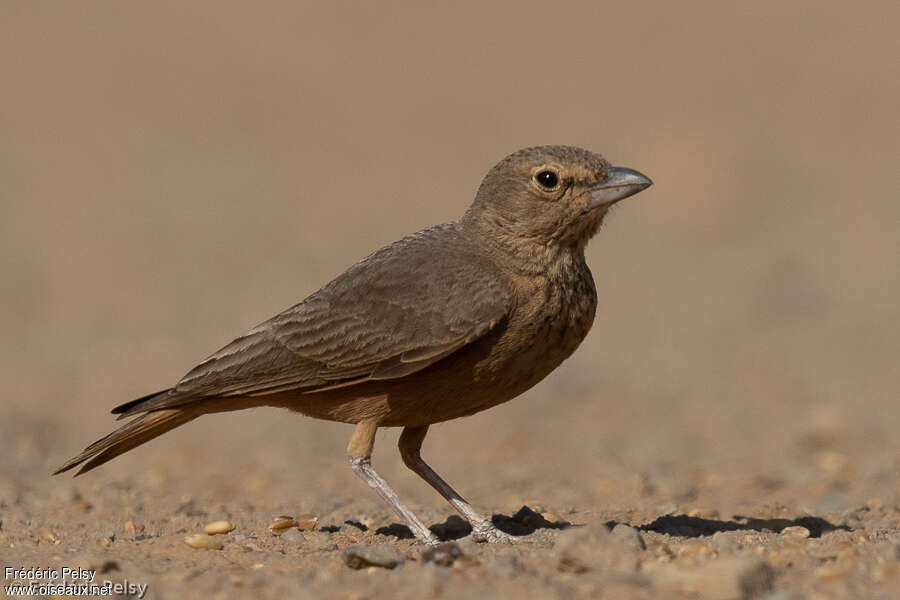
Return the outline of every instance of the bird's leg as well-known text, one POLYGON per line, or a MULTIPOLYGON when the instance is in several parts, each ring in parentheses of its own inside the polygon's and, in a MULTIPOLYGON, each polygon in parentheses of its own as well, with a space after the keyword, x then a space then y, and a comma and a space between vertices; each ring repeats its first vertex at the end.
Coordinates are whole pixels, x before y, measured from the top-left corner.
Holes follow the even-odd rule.
POLYGON ((473 528, 472 537, 479 542, 512 542, 515 538, 496 528, 491 521, 480 514, 431 468, 421 457, 420 450, 428 429, 428 425, 419 427, 405 427, 400 437, 398 445, 402 459, 407 466, 426 481, 436 490, 466 519, 473 528))
POLYGON ((356 474, 379 494, 396 512, 410 529, 416 538, 427 545, 437 545, 439 540, 416 516, 400 499, 396 493, 388 484, 374 469, 371 464, 371 457, 377 425, 371 422, 361 422, 357 426, 348 446, 348 452, 351 467, 356 474))

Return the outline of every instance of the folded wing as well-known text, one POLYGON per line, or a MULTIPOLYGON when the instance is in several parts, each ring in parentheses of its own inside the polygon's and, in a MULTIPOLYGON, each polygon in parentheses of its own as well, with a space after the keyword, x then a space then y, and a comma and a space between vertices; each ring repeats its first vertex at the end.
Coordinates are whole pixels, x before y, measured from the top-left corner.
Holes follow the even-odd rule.
POLYGON ((369 256, 304 301, 265 322, 221 349, 189 372, 172 390, 113 409, 124 416, 184 404, 199 398, 238 396, 259 396, 293 390, 312 392, 354 385, 365 381, 403 377, 433 364, 484 335, 504 320, 511 304, 510 284, 503 274, 481 254, 472 252, 455 223, 423 230, 369 256))

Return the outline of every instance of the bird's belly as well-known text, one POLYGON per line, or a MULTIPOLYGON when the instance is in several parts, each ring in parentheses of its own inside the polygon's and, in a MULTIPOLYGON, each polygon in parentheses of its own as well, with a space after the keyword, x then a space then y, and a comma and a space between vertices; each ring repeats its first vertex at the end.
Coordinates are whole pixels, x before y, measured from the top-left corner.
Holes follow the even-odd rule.
POLYGON ((274 398, 273 405, 286 407, 316 418, 353 423, 370 420, 385 426, 421 426, 470 415, 510 400, 529 389, 543 379, 575 350, 585 336, 593 316, 592 312, 587 319, 573 319, 567 314, 558 314, 553 318, 513 322, 420 371, 401 378, 367 382, 327 391, 306 393, 294 392, 274 398))

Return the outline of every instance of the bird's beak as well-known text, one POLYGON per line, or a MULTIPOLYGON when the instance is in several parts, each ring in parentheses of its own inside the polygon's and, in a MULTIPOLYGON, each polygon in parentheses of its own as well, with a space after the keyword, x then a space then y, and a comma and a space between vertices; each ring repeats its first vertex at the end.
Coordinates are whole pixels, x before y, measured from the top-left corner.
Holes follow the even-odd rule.
POLYGON ((610 167, 608 178, 591 190, 587 211, 598 207, 608 205, 633 195, 651 186, 653 182, 646 176, 635 170, 622 167, 610 167))

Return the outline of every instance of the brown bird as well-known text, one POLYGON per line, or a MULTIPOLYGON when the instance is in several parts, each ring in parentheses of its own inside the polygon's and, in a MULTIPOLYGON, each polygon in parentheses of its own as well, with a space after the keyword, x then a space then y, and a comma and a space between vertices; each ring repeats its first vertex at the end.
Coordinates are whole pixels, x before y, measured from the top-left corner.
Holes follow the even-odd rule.
POLYGON ((424 462, 419 452, 430 424, 469 415, 515 398, 544 378, 576 349, 592 325, 598 300, 583 250, 613 204, 650 186, 651 180, 634 170, 612 166, 598 154, 575 147, 545 146, 520 150, 502 160, 487 173, 471 206, 459 221, 424 229, 371 254, 300 303, 262 323, 203 361, 171 388, 115 407, 112 413, 135 418, 64 464, 54 475, 82 464, 79 475, 200 415, 263 406, 287 408, 317 418, 357 424, 348 446, 351 468, 395 510, 419 540, 432 545, 438 540, 373 469, 370 460, 377 427, 403 426, 398 446, 404 463, 437 490, 470 523, 477 541, 507 541, 511 539, 471 506, 424 462))

